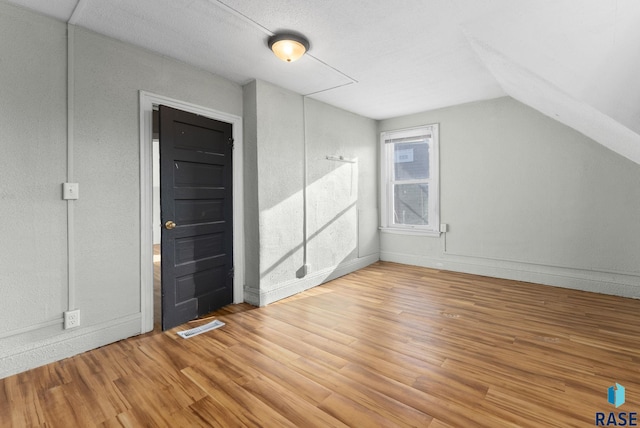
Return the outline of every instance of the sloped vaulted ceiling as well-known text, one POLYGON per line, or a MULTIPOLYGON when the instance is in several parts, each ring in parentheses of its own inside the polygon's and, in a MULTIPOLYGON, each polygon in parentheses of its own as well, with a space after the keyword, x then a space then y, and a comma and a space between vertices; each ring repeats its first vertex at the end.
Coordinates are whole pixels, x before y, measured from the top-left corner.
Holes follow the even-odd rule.
MULTIPOLYGON (((640 1, 545 2, 547 7, 516 14, 517 5, 511 4, 510 19, 502 21, 500 27, 483 25, 479 21, 469 22, 464 30, 471 46, 508 95, 577 130, 633 161, 640 163, 640 53, 640 1)), ((498 13, 490 10, 477 11, 479 15, 498 13)))
POLYGON ((640 164, 640 59, 640 0, 405 0, 401 1, 327 0, 134 0, 12 0, 8 1, 94 31, 170 56, 242 84, 257 78, 371 118, 380 119, 508 95, 573 128, 640 164), (312 44, 308 55, 290 65, 276 59, 265 46, 268 36, 279 30, 294 30, 305 34, 312 44))

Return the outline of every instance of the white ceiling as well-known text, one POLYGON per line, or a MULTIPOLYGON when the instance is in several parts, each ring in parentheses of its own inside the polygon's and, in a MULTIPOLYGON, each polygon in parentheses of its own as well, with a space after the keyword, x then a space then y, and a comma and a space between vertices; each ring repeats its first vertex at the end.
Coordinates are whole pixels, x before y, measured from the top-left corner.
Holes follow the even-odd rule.
POLYGON ((257 78, 376 120, 508 95, 577 130, 640 164, 640 0, 417 0, 385 1, 355 0, 63 0, 9 0, 14 3, 94 31, 179 59, 241 84, 257 78), (283 29, 303 33, 311 42, 309 54, 293 64, 283 63, 270 53, 266 44, 268 36, 283 29))

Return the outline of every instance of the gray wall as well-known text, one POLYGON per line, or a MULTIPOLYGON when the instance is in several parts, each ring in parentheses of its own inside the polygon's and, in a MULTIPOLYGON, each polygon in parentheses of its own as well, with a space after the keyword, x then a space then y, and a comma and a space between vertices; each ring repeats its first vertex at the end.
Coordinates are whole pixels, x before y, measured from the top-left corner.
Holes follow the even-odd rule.
POLYGON ((245 166, 246 176, 245 199, 247 247, 247 275, 245 299, 255 304, 265 305, 366 265, 378 260, 377 203, 377 165, 376 122, 304 97, 262 81, 256 81, 244 86, 245 120, 245 166), (307 248, 308 275, 297 279, 296 272, 303 266, 305 243, 307 248), (326 155, 335 155, 357 161, 353 163, 328 161, 326 155), (305 159, 307 184, 305 193, 305 159), (305 207, 307 223, 305 239, 305 207))
POLYGON ((477 273, 635 297, 639 297, 640 247, 640 167, 569 128, 510 98, 501 98, 381 121, 378 130, 384 131, 432 123, 440 123, 441 222, 449 224, 450 232, 437 238, 381 234, 381 259, 439 268, 477 273))
POLYGON ((71 228, 67 229, 67 202, 61 199, 61 183, 67 181, 66 24, 0 3, 0 143, 3 155, 0 159, 0 215, 5 221, 0 252, 0 377, 55 360, 138 333, 141 329, 140 218, 139 89, 236 115, 242 116, 242 88, 234 83, 187 65, 81 29, 75 29, 74 64, 75 106, 72 155, 74 181, 80 182, 80 199, 73 202, 71 228), (81 328, 63 331, 62 313, 66 310, 69 291, 75 296, 75 308, 81 309, 81 328), (67 265, 70 261, 76 286, 69 290, 67 265), (75 251, 67 258, 67 236, 72 238, 75 251))
POLYGON ((39 340, 48 335, 37 330, 58 330, 67 300, 66 203, 61 200, 61 184, 66 178, 66 30, 63 24, 0 4, 0 166, 0 216, 3 220, 0 250, 0 356, 4 356, 21 342, 13 340, 11 332, 34 326, 35 330, 27 333, 39 340))

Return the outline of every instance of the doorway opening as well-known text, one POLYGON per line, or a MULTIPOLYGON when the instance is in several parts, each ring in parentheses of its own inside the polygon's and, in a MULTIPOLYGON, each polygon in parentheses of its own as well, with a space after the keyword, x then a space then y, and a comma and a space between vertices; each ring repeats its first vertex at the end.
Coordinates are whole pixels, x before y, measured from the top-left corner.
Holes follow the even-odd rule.
POLYGON ((160 234, 161 270, 162 330, 167 330, 210 313, 215 310, 233 303, 233 286, 235 273, 233 266, 233 171, 232 167, 233 149, 232 124, 170 107, 159 105, 159 118, 160 234))
POLYGON ((162 313, 161 288, 162 284, 161 279, 161 218, 160 213, 161 209, 160 202, 160 159, 159 136, 159 114, 158 106, 154 104, 152 115, 152 182, 153 218, 152 222, 153 226, 153 230, 152 234, 153 238, 153 319, 154 321, 153 330, 157 332, 162 330, 162 313))
POLYGON ((228 114, 142 91, 140 93, 141 212, 141 333, 161 329, 162 311, 161 296, 161 269, 162 229, 159 206, 160 196, 160 149, 157 122, 158 106, 162 105, 190 113, 230 124, 232 128, 234 146, 232 162, 233 180, 232 204, 233 216, 233 237, 232 272, 234 276, 232 303, 242 303, 244 299, 244 243, 242 191, 243 166, 242 155, 242 119, 238 116, 228 114))

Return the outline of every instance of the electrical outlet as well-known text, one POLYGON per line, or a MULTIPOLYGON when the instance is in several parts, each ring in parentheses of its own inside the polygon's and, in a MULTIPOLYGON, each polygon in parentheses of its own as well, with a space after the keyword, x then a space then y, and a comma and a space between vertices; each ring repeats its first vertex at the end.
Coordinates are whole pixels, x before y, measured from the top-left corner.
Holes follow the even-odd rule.
POLYGON ((69 329, 77 327, 81 326, 80 325, 80 310, 74 310, 72 311, 68 311, 64 312, 64 329, 69 329))

